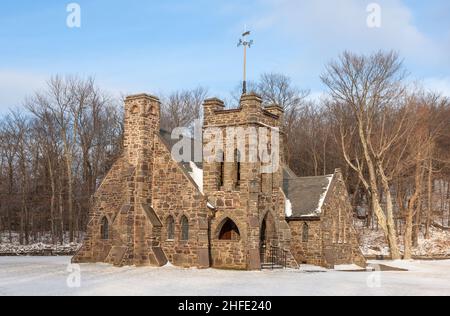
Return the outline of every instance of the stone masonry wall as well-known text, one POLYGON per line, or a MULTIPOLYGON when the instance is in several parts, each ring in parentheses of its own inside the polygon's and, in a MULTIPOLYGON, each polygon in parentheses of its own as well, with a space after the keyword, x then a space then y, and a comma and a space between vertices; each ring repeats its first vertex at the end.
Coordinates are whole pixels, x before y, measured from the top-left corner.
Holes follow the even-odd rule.
POLYGON ((306 264, 322 266, 324 265, 323 257, 322 244, 322 231, 320 219, 315 221, 290 221, 289 225, 291 229, 292 236, 291 247, 292 252, 295 258, 299 264, 306 264), (303 242, 303 232, 305 224, 308 225, 308 229, 309 233, 307 242, 303 242))
MULTIPOLYGON (((240 163, 241 169, 239 186, 236 186, 236 162, 230 162, 227 158, 224 164, 224 174, 223 185, 220 187, 220 163, 204 161, 203 165, 204 177, 203 181, 205 195, 217 209, 215 214, 211 221, 211 254, 213 267, 236 269, 260 270, 261 266, 260 257, 261 237, 261 224, 269 212, 275 219, 274 225, 276 244, 289 252, 290 230, 285 220, 284 209, 284 198, 280 189, 282 181, 282 172, 280 168, 273 174, 261 175, 261 162, 244 160, 240 163), (238 226, 241 236, 240 241, 228 241, 218 240, 218 233, 223 223, 228 217, 238 226)), ((255 95, 243 95, 239 109, 224 110, 223 102, 217 99, 206 100, 204 106, 204 129, 213 128, 222 129, 224 145, 229 127, 242 128, 246 129, 251 128, 256 130, 261 127, 268 127, 279 128, 281 125, 283 110, 276 106, 264 109, 260 98, 255 95)), ((245 139, 245 149, 244 158, 249 156, 249 140, 241 134, 236 136, 245 139)), ((234 148, 225 148, 225 159, 234 152, 234 148)), ((284 163, 284 151, 282 148, 279 159, 280 166, 284 163)), ((295 266, 295 260, 291 255, 289 263, 295 266)), ((219 153, 212 153, 213 157, 218 157, 219 153)))
POLYGON ((113 246, 125 246, 127 241, 126 232, 120 229, 121 225, 116 225, 120 220, 121 207, 125 204, 129 197, 127 186, 127 178, 131 177, 134 172, 135 168, 127 163, 124 158, 120 158, 114 165, 103 181, 92 200, 92 205, 90 213, 90 221, 88 224, 86 236, 82 247, 73 259, 74 262, 100 262, 105 261, 113 246), (102 240, 101 235, 101 221, 105 216, 110 224, 110 240, 102 240))
POLYGON ((172 159, 171 154, 168 147, 160 137, 156 137, 155 142, 155 152, 153 186, 153 206, 158 216, 161 220, 163 224, 161 240, 162 240, 162 248, 168 259, 172 264, 182 267, 193 267, 206 268, 210 266, 208 244, 208 218, 211 211, 206 207, 207 201, 195 184, 180 165, 172 159), (181 240, 181 219, 185 215, 189 221, 189 240, 185 241, 181 240), (174 240, 168 240, 167 222, 170 215, 175 220, 175 236, 174 240))
POLYGON ((211 243, 211 249, 212 267, 218 268, 237 269, 248 269, 248 259, 247 236, 249 228, 248 225, 248 218, 245 207, 242 203, 239 192, 218 192, 213 195, 209 195, 209 199, 216 205, 217 211, 211 221, 210 239, 211 243), (240 233, 240 239, 237 241, 229 241, 219 240, 219 234, 223 224, 229 217, 236 225, 240 233))
POLYGON ((324 262, 324 266, 332 268, 335 265, 348 264, 353 263, 363 267, 366 267, 366 261, 360 249, 356 231, 353 225, 353 212, 345 184, 341 172, 337 171, 334 176, 333 181, 326 199, 323 206, 322 221, 323 254, 324 262))
POLYGON ((247 235, 247 227, 246 218, 243 211, 227 211, 225 206, 221 211, 217 212, 216 217, 211 223, 211 249, 212 267, 216 268, 235 269, 244 270, 248 268, 248 254, 246 245, 247 235), (228 218, 232 220, 237 226, 240 233, 239 239, 234 241, 228 240, 219 240, 219 233, 223 225, 228 218))

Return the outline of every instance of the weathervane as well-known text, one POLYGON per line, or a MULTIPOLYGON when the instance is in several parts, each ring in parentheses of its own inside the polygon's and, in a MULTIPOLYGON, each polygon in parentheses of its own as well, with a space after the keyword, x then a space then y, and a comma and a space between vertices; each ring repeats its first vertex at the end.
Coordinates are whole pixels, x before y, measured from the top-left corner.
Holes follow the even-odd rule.
POLYGON ((254 40, 248 40, 248 36, 250 36, 251 31, 248 31, 244 30, 246 31, 242 34, 242 38, 239 40, 238 47, 243 46, 244 50, 244 58, 243 77, 243 94, 246 94, 247 92, 246 72, 247 54, 247 47, 250 49, 254 42, 252 41, 254 40))

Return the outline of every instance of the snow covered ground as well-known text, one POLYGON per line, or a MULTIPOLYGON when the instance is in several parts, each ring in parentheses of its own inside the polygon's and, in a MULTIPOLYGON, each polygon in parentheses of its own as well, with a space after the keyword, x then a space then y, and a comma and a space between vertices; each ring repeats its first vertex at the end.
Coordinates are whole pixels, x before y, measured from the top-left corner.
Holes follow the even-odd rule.
POLYGON ((42 253, 50 251, 57 254, 66 255, 74 254, 81 246, 81 244, 75 243, 71 243, 62 245, 58 245, 42 243, 38 243, 27 245, 23 245, 12 243, 14 244, 0 244, 0 255, 3 254, 31 255, 36 255, 42 252, 42 253))
POLYGON ((383 264, 408 269, 408 272, 343 272, 305 267, 301 270, 250 272, 214 270, 179 269, 174 267, 154 268, 137 268, 133 267, 117 268, 103 264, 89 264, 77 266, 70 266, 70 257, 0 257, 0 295, 159 295, 222 296, 237 295, 255 296, 274 295, 450 295, 450 261, 418 261, 380 262, 383 264))
MULTIPOLYGON (((9 234, 5 232, 2 233, 0 233, 0 254, 18 254, 22 255, 26 254, 33 255, 39 254, 40 252, 51 251, 58 254, 63 255, 70 255, 74 253, 81 247, 81 243, 70 243, 68 236, 65 236, 63 244, 53 244, 52 242, 51 233, 43 234, 34 240, 31 240, 30 245, 21 245, 19 242, 19 233, 12 233, 10 238, 9 234)), ((79 235, 82 236, 81 232, 79 235)))
MULTIPOLYGON (((431 238, 427 240, 424 237, 422 232, 419 238, 419 246, 412 249, 413 255, 418 256, 441 256, 450 255, 450 231, 445 231, 432 227, 431 228, 431 238)), ((362 221, 356 221, 355 223, 359 236, 362 251, 365 256, 372 256, 381 255, 388 256, 390 252, 384 236, 382 230, 375 230, 364 228, 362 221)), ((400 248, 403 252, 403 245, 404 241, 402 235, 398 240, 400 248)))

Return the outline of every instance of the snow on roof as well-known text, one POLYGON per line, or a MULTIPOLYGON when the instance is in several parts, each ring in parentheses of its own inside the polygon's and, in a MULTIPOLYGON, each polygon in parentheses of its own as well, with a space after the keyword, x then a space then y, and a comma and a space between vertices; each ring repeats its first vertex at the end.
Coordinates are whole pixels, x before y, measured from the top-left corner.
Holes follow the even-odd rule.
POLYGON ((191 161, 189 164, 191 171, 188 171, 189 174, 201 192, 202 194, 203 192, 203 169, 199 168, 196 163, 195 163, 191 161))
POLYGON ((286 198, 285 203, 285 211, 286 217, 292 217, 292 204, 290 200, 286 198))
POLYGON ((214 210, 217 208, 213 205, 212 204, 212 203, 208 201, 207 203, 207 207, 214 210))
POLYGON ((327 194, 329 190, 330 186, 332 182, 333 176, 331 175, 332 176, 327 176, 326 178, 328 181, 328 185, 327 183, 326 187, 323 187, 325 190, 321 196, 319 202, 318 206, 315 212, 316 213, 321 213, 322 208, 327 194))

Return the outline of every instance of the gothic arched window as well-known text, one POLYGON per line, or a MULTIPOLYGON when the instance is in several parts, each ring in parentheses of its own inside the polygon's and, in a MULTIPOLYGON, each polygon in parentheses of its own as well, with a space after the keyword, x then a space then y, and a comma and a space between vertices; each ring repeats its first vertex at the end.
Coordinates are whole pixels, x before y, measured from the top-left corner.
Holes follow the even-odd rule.
POLYGON ((232 220, 228 218, 224 223, 219 234, 219 240, 231 240, 236 241, 240 239, 240 234, 239 230, 237 226, 232 220))
POLYGON ((139 113, 139 107, 136 105, 134 105, 131 109, 131 114, 135 115, 139 113))
POLYGON ((239 151, 240 150, 236 150, 235 152, 235 156, 236 172, 236 187, 238 187, 240 186, 241 178, 241 155, 239 151))
POLYGON ((101 223, 101 238, 104 240, 108 240, 109 238, 109 222, 107 218, 108 217, 103 217, 101 223))
POLYGON ((167 240, 174 240, 175 238, 175 224, 174 220, 172 216, 169 216, 167 220, 166 226, 167 228, 167 240))
POLYGON ((218 173, 219 172, 218 178, 219 176, 218 183, 218 189, 220 190, 224 185, 224 176, 225 168, 224 161, 225 163, 224 155, 223 151, 219 151, 217 159, 218 159, 219 167, 218 173))
POLYGON ((181 240, 184 241, 188 241, 189 239, 189 222, 186 216, 183 216, 181 219, 181 240))
POLYGON ((307 223, 304 223, 303 227, 302 236, 302 241, 304 242, 308 242, 309 240, 309 227, 307 223))

